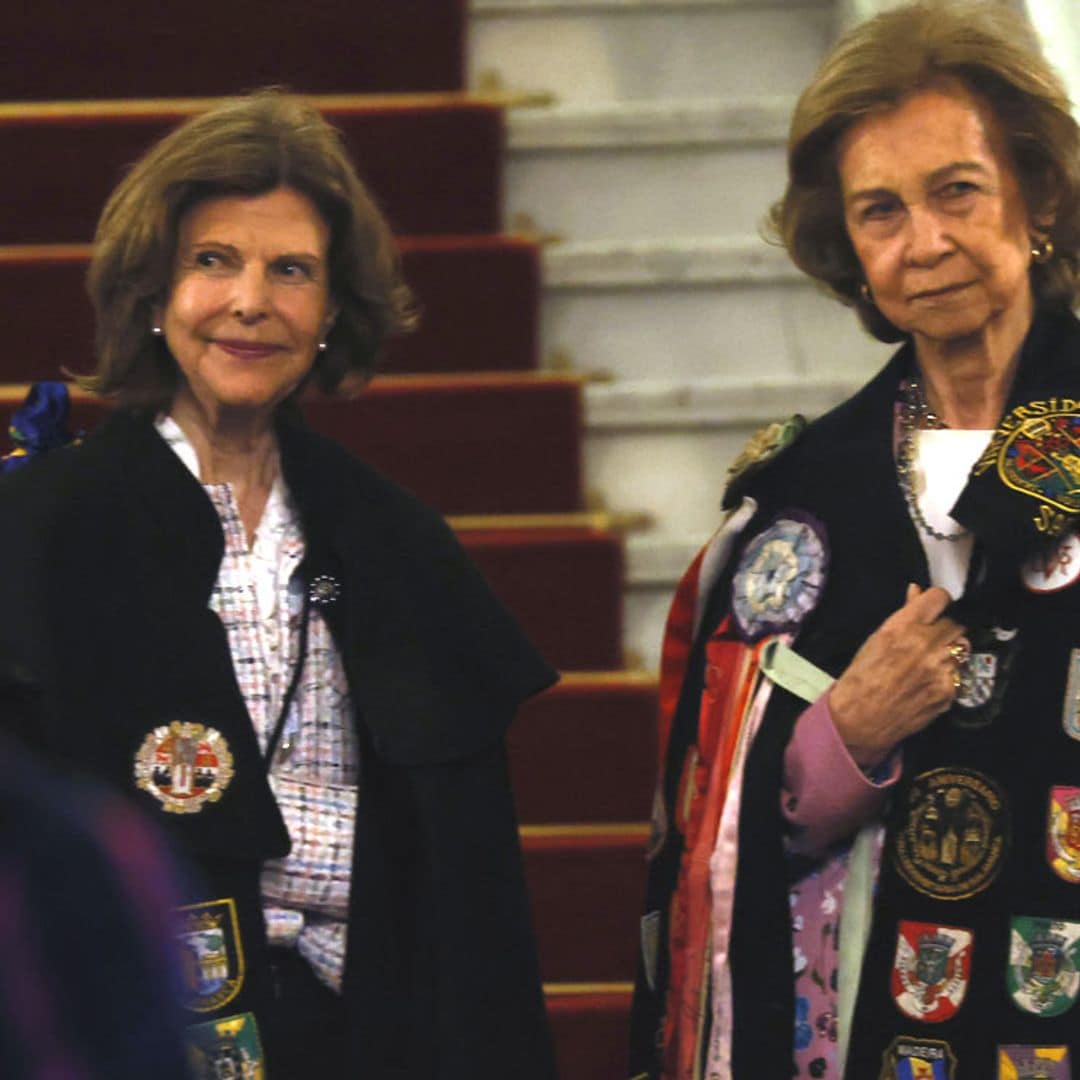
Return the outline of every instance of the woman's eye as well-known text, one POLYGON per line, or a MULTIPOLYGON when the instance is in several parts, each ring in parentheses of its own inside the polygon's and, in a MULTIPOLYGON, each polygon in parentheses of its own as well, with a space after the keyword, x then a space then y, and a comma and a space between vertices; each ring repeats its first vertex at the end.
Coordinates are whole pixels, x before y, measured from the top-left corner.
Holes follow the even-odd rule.
POLYGON ((954 181, 945 185, 941 190, 941 195, 947 199, 952 199, 961 198, 973 194, 978 190, 977 185, 969 181, 954 181))
POLYGON ((302 260, 284 259, 275 264, 275 268, 278 274, 286 280, 295 281, 305 281, 312 280, 314 276, 314 268, 302 260))
POLYGON ((224 263, 224 258, 220 253, 212 251, 200 251, 195 254, 193 258, 194 265, 204 269, 216 269, 221 267, 224 263))
POLYGON ((885 220, 898 211, 899 205, 895 201, 889 200, 881 200, 867 204, 864 208, 861 216, 864 221, 872 221, 885 220))

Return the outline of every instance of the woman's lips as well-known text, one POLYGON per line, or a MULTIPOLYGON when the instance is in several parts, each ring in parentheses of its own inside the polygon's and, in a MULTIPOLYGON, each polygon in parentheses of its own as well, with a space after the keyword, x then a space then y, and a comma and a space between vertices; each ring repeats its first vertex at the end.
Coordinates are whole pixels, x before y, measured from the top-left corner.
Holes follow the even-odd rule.
POLYGON ((239 340, 215 339, 213 343, 230 355, 242 359, 260 359, 271 355, 279 350, 279 346, 272 344, 239 340))
POLYGON ((914 294, 910 299, 917 300, 935 300, 949 297, 969 287, 973 283, 969 282, 961 282, 931 289, 922 290, 914 294))

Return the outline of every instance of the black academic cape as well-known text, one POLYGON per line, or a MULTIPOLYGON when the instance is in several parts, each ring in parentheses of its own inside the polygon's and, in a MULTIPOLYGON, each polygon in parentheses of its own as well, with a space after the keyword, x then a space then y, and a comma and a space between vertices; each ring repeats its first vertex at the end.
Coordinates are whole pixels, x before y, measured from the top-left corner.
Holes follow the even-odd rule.
MULTIPOLYGON (((1021 583, 1023 563, 1058 543, 1039 530, 1049 519, 1038 498, 1007 486, 993 465, 970 479, 953 512, 977 537, 968 585, 953 614, 974 636, 998 627, 1019 630, 1011 650, 1001 656, 993 719, 969 728, 956 708, 902 746, 903 774, 886 813, 887 833, 846 1072, 848 1080, 906 1076, 897 1056, 921 1042, 943 1057, 934 1075, 980 1080, 997 1075, 997 1045, 1069 1045, 1075 1069, 1080 1051, 1074 1008, 1057 1017, 1034 1016, 1014 1004, 1008 984, 1011 920, 1016 916, 1080 921, 1080 882, 1067 882, 1052 871, 1048 858, 1048 805, 1053 787, 1080 787, 1080 741, 1064 731, 1063 716, 1080 709, 1066 694, 1080 637, 1080 581, 1056 593, 1036 594, 1021 583), (934 899, 900 873, 898 839, 926 806, 927 790, 912 781, 951 767, 990 778, 1002 797, 1003 813, 991 816, 986 847, 1002 835, 1001 860, 985 859, 989 883, 973 874, 957 888, 974 894, 934 899), (975 937, 969 985, 957 1015, 941 1023, 923 1023, 903 1014, 893 999, 893 972, 900 922, 967 928, 975 937)), ((907 583, 930 584, 925 556, 896 479, 892 417, 901 380, 914 370, 909 344, 859 393, 811 425, 791 447, 733 481, 724 500, 730 508, 749 495, 758 505, 710 592, 673 726, 661 789, 670 803, 696 728, 705 643, 730 610, 733 577, 746 547, 778 518, 794 512, 815 520, 828 548, 828 574, 817 605, 795 630, 795 651, 834 677, 840 675, 865 639, 904 602, 907 583)), ((733 1003, 733 1080, 791 1075, 795 1008, 789 892, 791 881, 811 868, 787 855, 780 803, 784 753, 805 702, 776 685, 748 756, 741 787, 738 860, 730 951, 733 1003)), ((1007 410, 1057 398, 1080 416, 1080 323, 1069 314, 1041 314, 1027 337, 1007 410)), ((666 993, 664 955, 657 987, 637 980, 631 1074, 660 1075, 655 1051, 650 1046, 666 993)), ((681 844, 672 829, 652 862, 646 910, 667 913, 676 879, 681 844)), ((1075 528, 1075 511, 1064 530, 1075 528)))
MULTIPOLYGON (((347 674, 362 755, 344 986, 357 1078, 550 1078, 554 1073, 502 737, 519 703, 555 680, 436 513, 361 462, 290 417, 278 427, 283 474, 300 515, 307 548, 301 571, 307 581, 328 575, 341 589, 324 611, 347 674)), ((0 482, 0 640, 45 686, 48 720, 43 729, 24 733, 36 746, 123 791, 161 825, 197 873, 191 904, 233 899, 240 948, 230 945, 231 961, 244 967, 239 994, 197 1022, 262 1009, 269 991, 265 936, 258 891, 261 862, 287 853, 289 843, 234 673, 224 629, 208 604, 223 553, 221 525, 204 491, 145 417, 120 410, 80 446, 52 452, 0 482), (151 732, 177 718, 204 724, 225 737, 235 772, 220 798, 194 813, 173 814, 135 782, 135 758, 151 732)), ((264 1031, 271 1073, 274 1032, 264 1031)))

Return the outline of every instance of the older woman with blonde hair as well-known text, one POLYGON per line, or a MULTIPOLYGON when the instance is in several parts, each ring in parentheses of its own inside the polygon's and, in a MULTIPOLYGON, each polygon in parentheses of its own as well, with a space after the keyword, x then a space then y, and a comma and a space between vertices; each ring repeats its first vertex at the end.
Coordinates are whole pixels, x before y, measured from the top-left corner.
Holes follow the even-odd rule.
POLYGON ((387 334, 408 328, 414 316, 389 232, 334 132, 313 107, 287 94, 265 90, 194 117, 151 149, 115 190, 101 218, 88 280, 98 319, 98 368, 82 384, 116 404, 109 421, 76 448, 54 451, 8 475, 0 488, 0 603, 7 642, 44 688, 48 720, 35 739, 42 748, 122 790, 166 830, 195 873, 176 928, 186 961, 189 1048, 196 1076, 345 1076, 391 1078, 551 1077, 553 1071, 503 745, 504 731, 518 703, 554 679, 437 515, 354 457, 304 427, 296 402, 309 387, 333 392, 364 383, 387 334))
POLYGON ((644 1077, 1072 1077, 1080 1047, 1073 1010, 1080 987, 1080 326, 1070 309, 1080 296, 1080 136, 1067 96, 1022 17, 1000 4, 926 0, 900 5, 849 32, 826 59, 796 106, 789 143, 789 184, 771 222, 796 264, 854 309, 874 336, 903 345, 884 369, 852 398, 807 427, 799 417, 758 437, 730 476, 725 524, 683 582, 670 618, 662 685, 664 747, 634 1021, 633 1072, 644 1077))

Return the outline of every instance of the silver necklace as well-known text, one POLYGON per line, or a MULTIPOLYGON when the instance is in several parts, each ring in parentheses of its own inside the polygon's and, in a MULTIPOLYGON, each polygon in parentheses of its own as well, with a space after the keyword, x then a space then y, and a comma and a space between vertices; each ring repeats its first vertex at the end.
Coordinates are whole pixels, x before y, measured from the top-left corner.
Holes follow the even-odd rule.
POLYGON ((940 532, 927 521, 919 505, 915 488, 915 431, 922 429, 946 430, 947 425, 930 409, 918 378, 908 378, 901 383, 900 406, 900 440, 896 463, 898 482, 913 520, 919 529, 934 539, 949 542, 956 542, 967 536, 968 532, 964 529, 951 533, 940 532))

